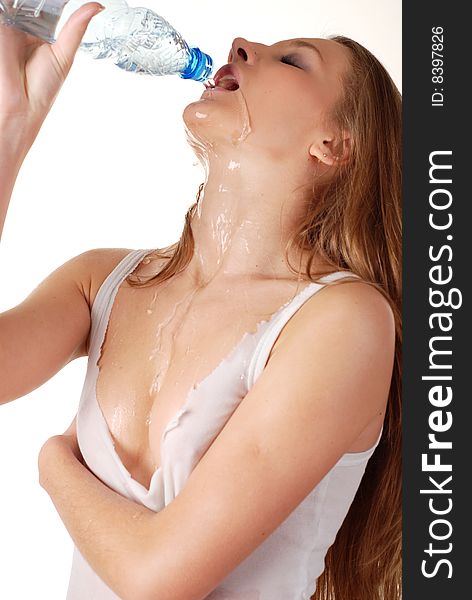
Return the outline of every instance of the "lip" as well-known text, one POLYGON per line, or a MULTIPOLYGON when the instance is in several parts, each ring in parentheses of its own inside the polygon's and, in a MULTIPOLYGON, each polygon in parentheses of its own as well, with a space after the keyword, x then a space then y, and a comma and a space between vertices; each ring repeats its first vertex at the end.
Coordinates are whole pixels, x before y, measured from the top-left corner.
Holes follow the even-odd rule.
POLYGON ((235 93, 222 87, 211 87, 206 89, 202 92, 202 96, 209 95, 211 95, 215 93, 235 93))
POLYGON ((232 75, 236 80, 239 87, 241 82, 240 77, 239 69, 236 67, 234 63, 230 63, 221 67, 217 72, 214 77, 215 87, 217 87, 220 79, 226 75, 232 75))

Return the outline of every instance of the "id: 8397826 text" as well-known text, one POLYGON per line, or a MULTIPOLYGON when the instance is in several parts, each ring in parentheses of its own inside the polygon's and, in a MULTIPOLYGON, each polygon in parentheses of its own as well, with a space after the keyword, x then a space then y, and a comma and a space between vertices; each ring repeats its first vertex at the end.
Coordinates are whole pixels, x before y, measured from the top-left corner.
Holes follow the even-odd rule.
POLYGON ((444 28, 440 26, 432 27, 431 50, 431 79, 433 86, 433 90, 431 98, 432 106, 435 107, 440 107, 444 106, 444 89, 443 85, 444 81, 444 28))

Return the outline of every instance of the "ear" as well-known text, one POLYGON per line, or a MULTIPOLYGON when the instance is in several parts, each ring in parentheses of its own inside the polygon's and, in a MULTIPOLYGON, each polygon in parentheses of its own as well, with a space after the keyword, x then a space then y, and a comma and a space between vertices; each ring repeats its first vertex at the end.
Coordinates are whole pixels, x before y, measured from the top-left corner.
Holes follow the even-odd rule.
POLYGON ((342 142, 336 142, 332 137, 328 139, 324 139, 319 142, 313 142, 310 146, 309 153, 320 162, 330 166, 336 164, 343 164, 349 161, 351 153, 351 138, 349 132, 342 130, 342 142))

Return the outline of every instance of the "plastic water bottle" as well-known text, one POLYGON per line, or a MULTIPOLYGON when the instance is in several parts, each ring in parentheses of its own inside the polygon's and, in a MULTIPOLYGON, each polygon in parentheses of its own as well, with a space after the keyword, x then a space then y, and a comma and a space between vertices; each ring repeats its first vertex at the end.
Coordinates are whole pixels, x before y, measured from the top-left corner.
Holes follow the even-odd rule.
MULTIPOLYGON (((107 9, 94 17, 89 24, 79 48, 95 59, 109 58, 122 69, 140 74, 162 75, 179 74, 182 78, 204 81, 210 77, 213 65, 211 57, 195 47, 191 48, 177 31, 164 19, 148 8, 128 6, 126 0, 99 0, 107 9)), ((56 40, 56 32, 60 31, 70 15, 88 0, 0 0, 0 21, 52 43, 56 40)))

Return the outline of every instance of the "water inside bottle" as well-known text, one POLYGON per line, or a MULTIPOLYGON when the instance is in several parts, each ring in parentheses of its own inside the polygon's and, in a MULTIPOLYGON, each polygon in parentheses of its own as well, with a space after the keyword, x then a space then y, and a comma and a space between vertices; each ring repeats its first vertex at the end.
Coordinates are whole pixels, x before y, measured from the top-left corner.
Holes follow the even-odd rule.
POLYGON ((12 26, 26 33, 33 35, 50 43, 53 43, 55 39, 54 34, 61 15, 62 8, 64 4, 64 0, 53 0, 46 3, 42 0, 20 0, 13 6, 8 8, 8 12, 4 12, 0 11, 0 21, 7 26, 12 26))
POLYGON ((90 31, 84 37, 80 49, 95 58, 112 58, 117 66, 125 70, 143 74, 160 75, 175 74, 181 72, 187 64, 189 53, 188 46, 181 36, 161 17, 149 9, 139 7, 131 9, 127 8, 118 10, 111 14, 105 11, 97 16, 96 21, 91 23, 90 31))

